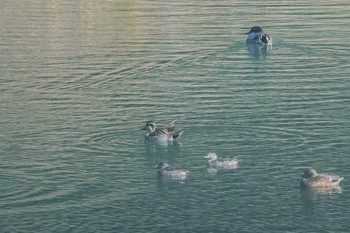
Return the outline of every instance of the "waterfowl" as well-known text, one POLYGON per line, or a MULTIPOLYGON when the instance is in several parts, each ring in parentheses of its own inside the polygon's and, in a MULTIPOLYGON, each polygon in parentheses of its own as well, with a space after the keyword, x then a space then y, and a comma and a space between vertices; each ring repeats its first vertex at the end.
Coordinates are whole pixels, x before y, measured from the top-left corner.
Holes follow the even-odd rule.
POLYGON ((185 179, 189 172, 189 170, 188 170, 171 165, 166 162, 160 162, 156 169, 158 169, 158 174, 164 176, 166 176, 172 178, 185 179))
POLYGON ((246 34, 248 35, 246 40, 246 44, 266 45, 272 45, 272 39, 270 35, 264 32, 262 28, 259 26, 255 26, 251 28, 249 32, 245 33, 246 34))
POLYGON ((302 177, 301 184, 305 186, 312 187, 329 187, 338 186, 341 181, 342 181, 344 177, 341 177, 337 175, 323 174, 321 174, 317 173, 315 169, 311 168, 305 170, 303 175, 302 177))
POLYGON ((145 135, 145 140, 152 140, 169 141, 173 141, 174 139, 178 139, 182 134, 184 131, 185 130, 178 131, 174 131, 175 127, 175 121, 177 120, 175 120, 171 122, 163 128, 160 129, 156 127, 156 124, 152 121, 148 121, 142 129, 143 130, 147 130, 147 132, 145 135))
POLYGON ((214 153, 210 153, 202 158, 209 159, 207 163, 208 167, 217 168, 235 168, 237 165, 239 161, 237 158, 218 158, 218 156, 214 153))

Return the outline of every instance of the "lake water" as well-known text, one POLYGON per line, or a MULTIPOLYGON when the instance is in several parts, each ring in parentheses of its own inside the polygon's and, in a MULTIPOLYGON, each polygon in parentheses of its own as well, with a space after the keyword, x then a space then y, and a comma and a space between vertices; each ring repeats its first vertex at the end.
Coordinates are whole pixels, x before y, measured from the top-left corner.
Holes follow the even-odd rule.
POLYGON ((350 43, 349 16, 350 4, 348 0, 276 1, 172 1, 130 0, 24 1, 2 0, 0 4, 0 123, 0 232, 283 232, 349 232, 350 176, 350 67, 349 63, 350 43), (177 119, 177 128, 186 130, 179 140, 170 145, 144 145, 144 131, 140 130, 148 120, 154 120, 158 126, 162 126, 177 119), (340 190, 321 189, 305 191, 299 187, 300 176, 308 166, 325 173, 334 173, 345 177, 340 190), (273 48, 256 50, 245 47, 245 34, 253 25, 259 25, 274 38, 273 48), (222 157, 239 156, 239 166, 234 169, 209 172, 202 157, 213 151, 222 157), (159 178, 155 168, 160 161, 167 161, 189 169, 191 174, 183 181, 159 178))

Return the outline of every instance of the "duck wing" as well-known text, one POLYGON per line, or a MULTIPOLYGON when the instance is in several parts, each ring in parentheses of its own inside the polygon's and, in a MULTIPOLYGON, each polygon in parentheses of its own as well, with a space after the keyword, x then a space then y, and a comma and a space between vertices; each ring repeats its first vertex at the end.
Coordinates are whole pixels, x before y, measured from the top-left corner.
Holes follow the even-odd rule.
POLYGON ((263 34, 261 38, 261 41, 265 44, 269 44, 271 40, 271 37, 267 34, 263 34))
POLYGON ((268 34, 264 33, 258 33, 255 38, 255 40, 256 40, 258 44, 265 45, 269 45, 267 44, 271 43, 271 38, 268 34))
POLYGON ((338 185, 343 178, 335 175, 321 174, 317 174, 319 175, 310 178, 306 178, 305 177, 304 182, 306 185, 315 186, 333 186, 338 185))
POLYGON ((186 169, 178 167, 179 166, 173 165, 169 165, 163 169, 166 171, 170 171, 168 172, 175 171, 185 171, 183 172, 188 171, 186 169))
POLYGON ((148 137, 152 137, 150 138, 154 137, 163 136, 167 136, 168 134, 166 130, 160 129, 156 129, 155 131, 148 134, 148 137))
POLYGON ((219 158, 218 161, 224 163, 236 163, 239 161, 235 158, 219 158))
POLYGON ((174 131, 175 128, 175 124, 176 120, 174 120, 172 121, 166 125, 163 129, 169 131, 169 132, 174 131))

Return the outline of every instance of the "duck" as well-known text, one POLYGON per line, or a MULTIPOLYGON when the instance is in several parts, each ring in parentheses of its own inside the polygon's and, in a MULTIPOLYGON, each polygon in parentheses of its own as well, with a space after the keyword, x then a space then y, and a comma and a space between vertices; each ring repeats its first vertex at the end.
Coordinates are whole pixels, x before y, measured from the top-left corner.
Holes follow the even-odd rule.
POLYGON ((189 170, 182 168, 180 168, 174 165, 169 164, 166 162, 160 162, 156 169, 158 169, 158 173, 159 175, 168 177, 173 178, 184 179, 189 174, 189 170))
POLYGON ((259 26, 255 26, 251 28, 249 32, 245 33, 247 35, 246 44, 267 45, 272 45, 272 38, 269 34, 265 33, 261 27, 259 26))
POLYGON ((333 187, 338 186, 341 181, 342 181, 344 177, 341 177, 337 175, 323 174, 321 174, 317 173, 315 169, 311 168, 305 170, 303 176, 302 175, 301 185, 308 187, 333 187))
POLYGON ((147 132, 145 135, 145 140, 149 140, 168 141, 173 141, 174 139, 178 139, 183 134, 184 130, 178 131, 174 131, 175 129, 175 124, 176 120, 174 120, 167 125, 163 128, 157 128, 156 124, 152 121, 147 121, 145 125, 141 130, 147 130, 147 132))
POLYGON ((233 168, 237 167, 239 161, 236 157, 232 158, 217 158, 219 157, 215 154, 217 153, 208 153, 208 155, 202 158, 209 159, 207 163, 208 167, 215 168, 233 168))

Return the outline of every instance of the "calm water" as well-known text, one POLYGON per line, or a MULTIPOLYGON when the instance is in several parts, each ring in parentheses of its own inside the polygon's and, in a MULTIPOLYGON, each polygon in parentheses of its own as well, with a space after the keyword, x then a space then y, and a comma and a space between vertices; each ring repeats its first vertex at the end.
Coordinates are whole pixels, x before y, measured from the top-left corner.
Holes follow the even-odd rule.
POLYGON ((349 0, 277 1, 128 1, 84 1, 22 1, 2 0, 0 4, 0 123, 0 232, 347 232, 350 226, 350 175, 350 74, 349 55, 350 49, 349 0), (142 128, 147 120, 154 120, 161 126, 177 118, 177 127, 186 131, 178 142, 168 146, 144 145, 142 128), (300 191, 299 178, 304 169, 311 166, 321 171, 346 176, 339 190, 314 190, 310 192, 300 191), (251 50, 245 46, 245 34, 253 25, 260 25, 274 37, 274 44, 271 50, 251 50), (238 155, 241 160, 238 168, 209 173, 203 158, 208 152, 214 152, 223 157, 238 155), (155 168, 160 161, 168 161, 192 170, 190 176, 184 181, 158 179, 155 168))

